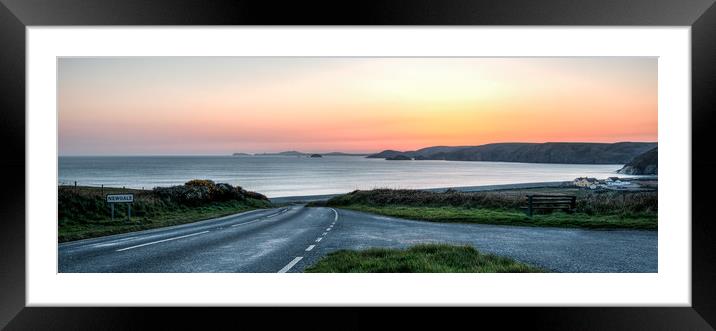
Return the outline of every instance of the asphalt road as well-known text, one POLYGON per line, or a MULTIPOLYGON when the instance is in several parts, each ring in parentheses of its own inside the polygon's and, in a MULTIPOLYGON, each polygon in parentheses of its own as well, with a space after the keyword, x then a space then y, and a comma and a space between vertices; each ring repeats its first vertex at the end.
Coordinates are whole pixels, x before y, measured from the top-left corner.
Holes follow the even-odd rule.
POLYGON ((361 249, 371 247, 405 247, 424 242, 464 244, 472 245, 482 251, 511 257, 517 260, 558 272, 657 272, 657 231, 593 230, 466 224, 450 224, 405 220, 346 210, 327 208, 308 208, 297 205, 287 207, 252 211, 231 216, 171 227, 84 240, 60 244, 58 254, 59 272, 299 272, 330 252, 341 249, 361 249))

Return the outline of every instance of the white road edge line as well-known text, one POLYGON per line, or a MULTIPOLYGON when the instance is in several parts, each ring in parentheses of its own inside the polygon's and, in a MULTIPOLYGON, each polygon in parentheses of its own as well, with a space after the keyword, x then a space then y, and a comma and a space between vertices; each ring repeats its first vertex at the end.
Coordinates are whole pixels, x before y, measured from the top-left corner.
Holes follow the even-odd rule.
POLYGON ((290 262, 280 270, 279 269, 278 273, 285 273, 291 269, 294 265, 300 261, 303 257, 296 257, 290 262))
POLYGON ((240 223, 232 225, 231 226, 231 227, 235 227, 245 225, 251 224, 262 220, 265 218, 270 218, 277 215, 283 213, 281 212, 277 212, 279 213, 275 213, 268 216, 264 216, 252 221, 240 223))
POLYGON ((173 240, 180 239, 188 237, 202 234, 210 232, 210 231, 206 230, 208 231, 204 231, 186 235, 177 237, 170 238, 162 240, 151 242, 133 246, 115 250, 118 252, 141 247, 154 244, 165 242, 173 240))
POLYGON ((240 223, 232 225, 230 226, 233 227, 244 225, 250 224, 261 221, 262 220, 261 218, 259 219, 247 222, 240 223))
MULTIPOLYGON (((127 233, 123 234, 110 235, 105 238, 101 238, 101 240, 123 241, 133 239, 146 239, 148 238, 147 234, 152 234, 176 228, 184 228, 193 224, 178 224, 180 225, 175 225, 164 228, 158 228, 140 231, 137 232, 147 232, 142 234, 137 233, 133 236, 128 238, 124 237, 120 238, 115 238, 128 235, 127 233)), ((256 209, 235 214, 199 221, 197 223, 211 222, 224 220, 237 217, 266 211, 266 209, 256 209)), ((72 247, 88 245, 93 245, 102 243, 104 241, 97 242, 98 238, 88 238, 59 244, 59 246, 66 247, 72 247)), ((161 236, 162 234, 149 236, 152 237, 161 236)))
POLYGON ((286 212, 284 211, 286 210, 280 210, 280 211, 270 215, 264 217, 269 218, 271 218, 275 216, 280 215, 286 212))
POLYGON ((319 242, 324 238, 320 237, 316 239, 316 242, 319 242))
POLYGON ((316 245, 312 245, 308 246, 308 248, 304 251, 311 251, 315 246, 316 245))
POLYGON ((153 238, 162 236, 162 234, 158 234, 154 235, 142 236, 142 235, 119 239, 102 242, 91 244, 85 244, 83 245, 88 245, 92 247, 103 247, 120 245, 128 241, 153 238))

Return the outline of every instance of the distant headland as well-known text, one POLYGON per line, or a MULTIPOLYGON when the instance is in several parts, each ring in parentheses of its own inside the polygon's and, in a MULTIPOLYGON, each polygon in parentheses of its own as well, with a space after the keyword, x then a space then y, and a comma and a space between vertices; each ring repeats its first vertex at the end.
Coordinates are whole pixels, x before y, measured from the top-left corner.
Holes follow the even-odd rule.
POLYGON ((307 152, 291 151, 282 151, 284 152, 268 153, 257 153, 253 154, 237 152, 232 154, 234 156, 303 156, 307 157, 332 156, 367 156, 371 153, 348 153, 340 152, 318 153, 307 152), (318 155, 320 156, 313 156, 318 155))
POLYGON ((655 173, 656 166, 653 161, 658 142, 626 142, 604 143, 562 142, 532 143, 517 143, 495 143, 472 146, 434 146, 410 151, 388 150, 373 154, 365 153, 356 153, 334 152, 325 153, 303 152, 293 150, 273 153, 260 153, 252 154, 236 152, 232 156, 284 156, 303 157, 346 156, 360 156, 390 160, 435 160, 458 161, 480 161, 503 162, 575 164, 626 164, 633 161, 639 164, 623 170, 622 173, 655 173), (639 159, 635 160, 638 156, 654 150, 649 156, 648 160, 639 159))
POLYGON ((599 143, 557 142, 550 142, 546 143, 497 143, 474 146, 434 146, 412 151, 385 150, 379 153, 368 155, 367 158, 382 158, 388 160, 437 160, 460 161, 483 161, 506 162, 541 163, 588 164, 626 164, 638 156, 657 147, 657 142, 633 142, 599 143))

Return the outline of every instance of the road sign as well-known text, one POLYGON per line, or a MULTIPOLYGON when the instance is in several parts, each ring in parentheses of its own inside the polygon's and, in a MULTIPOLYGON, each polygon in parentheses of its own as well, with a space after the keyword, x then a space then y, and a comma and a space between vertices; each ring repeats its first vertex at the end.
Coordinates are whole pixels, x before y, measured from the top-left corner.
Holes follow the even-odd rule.
POLYGON ((130 193, 131 194, 107 194, 106 199, 107 203, 109 203, 111 207, 111 219, 114 220, 114 203, 127 203, 127 220, 131 220, 131 205, 134 199, 134 195, 130 193))
POLYGON ((132 203, 134 199, 134 198, 133 194, 107 194, 106 199, 107 203, 132 203))

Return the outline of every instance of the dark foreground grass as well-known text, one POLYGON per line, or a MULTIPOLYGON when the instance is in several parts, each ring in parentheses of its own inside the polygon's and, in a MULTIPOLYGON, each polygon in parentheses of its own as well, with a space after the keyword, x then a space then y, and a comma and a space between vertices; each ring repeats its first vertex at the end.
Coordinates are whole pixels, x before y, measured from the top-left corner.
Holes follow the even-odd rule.
POLYGON ((582 213, 569 214, 561 212, 535 215, 531 218, 527 217, 524 212, 517 210, 503 210, 479 208, 451 207, 382 206, 348 205, 342 208, 401 218, 438 222, 470 223, 526 226, 588 228, 595 229, 632 229, 657 230, 657 215, 647 214, 621 215, 590 215, 582 213))
POLYGON ((421 244, 403 250, 397 249, 374 248, 360 251, 348 250, 341 250, 329 254, 305 270, 305 272, 320 273, 526 273, 543 272, 543 270, 508 258, 490 254, 483 254, 469 246, 459 246, 443 244, 421 244))

